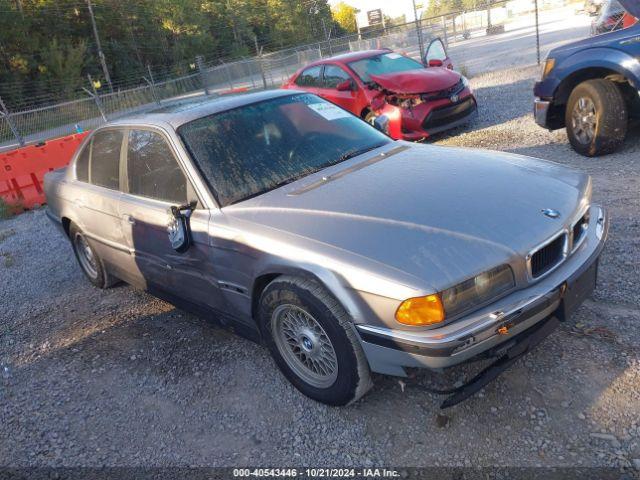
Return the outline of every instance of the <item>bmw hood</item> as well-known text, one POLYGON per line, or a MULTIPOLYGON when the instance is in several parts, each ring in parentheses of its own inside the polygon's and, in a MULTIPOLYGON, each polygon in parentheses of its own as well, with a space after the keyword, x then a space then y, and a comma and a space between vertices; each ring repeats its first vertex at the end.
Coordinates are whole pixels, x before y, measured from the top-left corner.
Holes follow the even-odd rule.
POLYGON ((418 69, 401 72, 377 75, 371 75, 372 79, 383 88, 392 92, 402 94, 410 94, 429 93, 450 88, 460 81, 460 74, 445 68, 431 67, 430 68, 418 69))
POLYGON ((325 170, 268 193, 223 209, 231 222, 241 222, 243 230, 259 227, 260 234, 274 236, 296 245, 321 249, 330 248, 342 255, 349 253, 353 260, 376 269, 380 266, 419 278, 435 288, 443 287, 500 264, 521 259, 533 248, 575 220, 585 196, 590 194, 590 180, 587 175, 541 160, 504 153, 394 142, 390 145, 325 170), (543 209, 554 209, 560 213, 559 219, 543 215, 543 209))

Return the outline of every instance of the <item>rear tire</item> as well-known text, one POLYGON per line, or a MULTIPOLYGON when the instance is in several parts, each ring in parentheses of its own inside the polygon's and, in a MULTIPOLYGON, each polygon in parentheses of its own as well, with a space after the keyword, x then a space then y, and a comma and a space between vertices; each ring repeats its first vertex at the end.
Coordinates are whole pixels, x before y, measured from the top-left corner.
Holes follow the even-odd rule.
POLYGON ((261 295, 258 315, 261 329, 268 348, 276 363, 284 375, 300 392, 317 401, 336 406, 352 403, 364 395, 372 385, 368 363, 348 315, 339 302, 315 281, 291 276, 280 276, 270 283, 261 295))
POLYGON ((612 153, 622 145, 626 135, 628 123, 628 108, 621 91, 614 82, 603 79, 587 80, 575 87, 570 96, 567 105, 565 115, 565 121, 568 138, 574 150, 583 155, 591 157, 612 153))
POLYGON ((98 288, 104 289, 108 288, 119 281, 107 272, 100 257, 90 244, 86 236, 78 226, 73 223, 69 225, 69 236, 75 256, 82 271, 89 281, 98 288))

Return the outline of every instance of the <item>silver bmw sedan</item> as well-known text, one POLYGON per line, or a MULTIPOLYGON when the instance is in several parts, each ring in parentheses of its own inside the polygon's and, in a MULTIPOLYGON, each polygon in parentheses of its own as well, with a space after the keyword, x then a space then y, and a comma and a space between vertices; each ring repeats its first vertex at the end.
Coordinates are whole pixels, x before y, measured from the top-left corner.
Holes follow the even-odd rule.
POLYGON ((591 177, 555 164, 528 157, 478 150, 447 148, 391 140, 384 132, 384 118, 378 118, 378 129, 313 94, 288 90, 171 103, 145 114, 108 123, 89 134, 67 169, 49 173, 45 180, 49 217, 68 238, 84 275, 99 289, 124 281, 266 345, 279 368, 297 389, 315 400, 340 406, 358 400, 371 386, 371 372, 403 376, 410 367, 440 369, 483 357, 493 362, 464 385, 449 390, 443 407, 458 403, 488 383, 565 321, 595 287, 598 261, 607 236, 608 221, 604 208, 591 202, 591 177))

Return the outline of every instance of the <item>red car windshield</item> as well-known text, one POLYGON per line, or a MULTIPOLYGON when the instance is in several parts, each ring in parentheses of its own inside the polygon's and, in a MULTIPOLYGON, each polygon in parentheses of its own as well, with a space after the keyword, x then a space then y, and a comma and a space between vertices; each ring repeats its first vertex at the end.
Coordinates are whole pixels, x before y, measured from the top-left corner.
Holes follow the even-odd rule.
POLYGON ((364 83, 372 82, 371 75, 377 75, 401 72, 412 70, 420 69, 424 68, 422 64, 410 58, 394 52, 393 52, 378 55, 349 63, 349 67, 357 74, 364 83))

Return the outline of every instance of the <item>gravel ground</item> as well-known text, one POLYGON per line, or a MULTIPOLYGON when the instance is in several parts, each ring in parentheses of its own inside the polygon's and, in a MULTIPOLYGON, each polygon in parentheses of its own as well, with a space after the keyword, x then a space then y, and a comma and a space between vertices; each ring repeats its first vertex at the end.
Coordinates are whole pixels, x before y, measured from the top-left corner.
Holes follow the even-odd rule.
POLYGON ((472 79, 481 107, 479 116, 470 126, 436 140, 440 144, 495 149, 541 157, 586 170, 594 177, 594 199, 608 206, 613 219, 610 241, 602 259, 598 290, 572 320, 475 397, 441 414, 437 409, 442 398, 419 390, 418 385, 456 381, 469 372, 463 366, 443 373, 420 372, 403 383, 392 377, 374 376, 375 388, 356 405, 332 409, 301 396, 279 373, 266 350, 126 285, 100 292, 83 279, 67 242, 49 224, 42 210, 0 222, 0 466, 186 466, 289 465, 332 466, 366 465, 446 466, 610 466, 640 469, 640 286, 637 279, 640 266, 640 133, 636 127, 622 152, 599 159, 580 158, 569 148, 564 133, 549 133, 535 126, 531 118, 531 90, 537 67, 486 74, 472 79))

